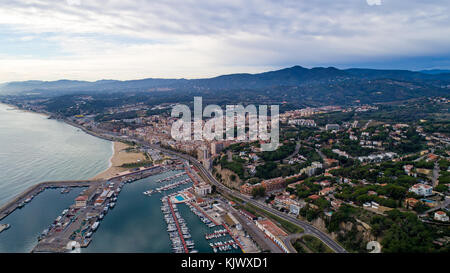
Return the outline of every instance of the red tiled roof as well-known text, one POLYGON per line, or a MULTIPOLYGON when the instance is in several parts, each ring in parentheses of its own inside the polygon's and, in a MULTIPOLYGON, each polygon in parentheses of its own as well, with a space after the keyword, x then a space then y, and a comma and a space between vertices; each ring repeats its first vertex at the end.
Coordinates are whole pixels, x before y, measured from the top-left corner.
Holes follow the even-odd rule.
POLYGON ((77 201, 87 201, 88 199, 88 197, 84 195, 80 196, 79 196, 74 200, 77 201))
POLYGON ((310 199, 315 200, 320 198, 320 196, 313 194, 315 195, 311 195, 307 197, 310 199))

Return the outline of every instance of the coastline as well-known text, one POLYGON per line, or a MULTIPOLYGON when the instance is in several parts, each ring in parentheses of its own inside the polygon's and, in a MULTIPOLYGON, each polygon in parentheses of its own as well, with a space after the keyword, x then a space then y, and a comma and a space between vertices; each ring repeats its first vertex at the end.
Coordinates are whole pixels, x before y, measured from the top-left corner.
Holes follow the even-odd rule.
POLYGON ((51 117, 51 114, 46 112, 39 112, 26 109, 19 108, 18 106, 11 104, 10 104, 0 101, 0 104, 6 105, 12 108, 13 109, 7 109, 7 111, 21 111, 27 113, 31 113, 41 115, 46 117, 49 118, 51 117))
POLYGON ((119 173, 126 171, 128 168, 119 167, 123 165, 123 164, 132 163, 145 160, 145 156, 142 153, 128 152, 125 150, 131 147, 130 145, 120 142, 114 141, 113 144, 113 154, 109 161, 109 168, 98 174, 95 177, 91 178, 95 180, 102 179, 109 179, 115 176, 119 173))
MULTIPOLYGON (((120 167, 124 164, 130 163, 134 163, 145 160, 145 156, 141 153, 137 153, 124 151, 131 146, 122 142, 116 141, 112 138, 107 137, 88 130, 80 125, 76 124, 65 119, 55 119, 62 122, 68 125, 76 128, 81 130, 85 133, 94 137, 109 141, 111 142, 113 153, 109 159, 108 168, 105 170, 90 178, 90 180, 98 180, 109 179, 115 176, 119 173, 129 169, 120 167)), ((42 115, 48 118, 51 118, 51 113, 32 111, 33 110, 22 109, 15 105, 10 104, 2 102, 1 103, 8 106, 14 109, 10 110, 17 110, 42 115)))

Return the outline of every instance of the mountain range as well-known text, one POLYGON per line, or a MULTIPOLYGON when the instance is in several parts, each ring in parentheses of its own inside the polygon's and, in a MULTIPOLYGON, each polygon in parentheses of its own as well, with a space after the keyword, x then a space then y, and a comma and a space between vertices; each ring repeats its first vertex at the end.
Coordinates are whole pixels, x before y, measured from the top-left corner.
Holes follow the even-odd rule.
POLYGON ((179 91, 202 92, 210 93, 215 92, 234 91, 245 90, 249 93, 264 93, 287 100, 291 97, 301 97, 305 100, 309 97, 322 98, 337 96, 344 98, 357 98, 367 96, 374 96, 375 100, 382 101, 393 99, 400 99, 421 96, 448 95, 450 90, 450 73, 444 70, 413 71, 405 70, 347 69, 339 69, 332 67, 318 67, 310 69, 298 66, 256 74, 249 74, 245 73, 224 75, 212 78, 198 79, 158 79, 152 78, 126 81, 110 80, 102 80, 93 82, 68 80, 50 81, 35 81, 13 82, 7 83, 0 86, 0 95, 19 95, 30 94, 44 96, 57 96, 75 93, 128 92, 142 92, 179 91))

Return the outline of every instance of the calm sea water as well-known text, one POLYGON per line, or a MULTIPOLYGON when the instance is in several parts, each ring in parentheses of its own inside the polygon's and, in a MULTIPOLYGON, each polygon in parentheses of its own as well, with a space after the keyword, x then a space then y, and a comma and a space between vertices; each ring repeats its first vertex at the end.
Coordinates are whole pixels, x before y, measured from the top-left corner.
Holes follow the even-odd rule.
POLYGON ((48 189, 38 195, 29 203, 22 208, 15 211, 10 215, 1 221, 1 223, 8 223, 12 226, 7 230, 0 233, 0 253, 24 253, 29 252, 37 245, 37 238, 41 233, 45 229, 61 214, 63 210, 67 208, 74 203, 74 199, 80 194, 83 188, 75 188, 66 194, 61 194, 59 189, 48 189))
POLYGON ((49 120, 46 116, 42 115, 13 109, 9 106, 0 103, 0 206, 30 186, 39 182, 55 180, 88 179, 108 168, 109 160, 113 152, 111 142, 91 136, 76 128, 55 120, 49 120))

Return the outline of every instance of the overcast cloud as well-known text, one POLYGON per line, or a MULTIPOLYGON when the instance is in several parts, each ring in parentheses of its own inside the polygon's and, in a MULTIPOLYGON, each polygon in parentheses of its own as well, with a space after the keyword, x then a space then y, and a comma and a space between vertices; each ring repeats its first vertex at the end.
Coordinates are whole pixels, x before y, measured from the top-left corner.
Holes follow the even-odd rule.
POLYGON ((276 0, 197 0, 151 0, 14 0, 0 4, 0 82, 35 79, 47 80, 68 79, 95 80, 109 78, 124 80, 151 77, 184 77, 189 78, 208 77, 227 73, 264 71, 298 64, 306 67, 321 66, 425 69, 434 68, 450 68, 450 0, 432 1, 404 0, 276 0))

